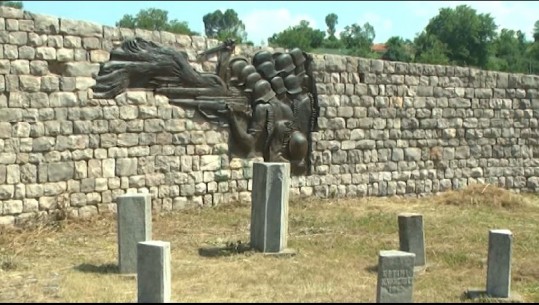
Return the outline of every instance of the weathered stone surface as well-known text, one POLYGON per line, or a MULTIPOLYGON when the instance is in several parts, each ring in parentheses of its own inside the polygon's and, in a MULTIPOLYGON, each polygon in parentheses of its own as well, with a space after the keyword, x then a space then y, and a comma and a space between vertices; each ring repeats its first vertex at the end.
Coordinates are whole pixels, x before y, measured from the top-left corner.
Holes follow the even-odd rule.
POLYGON ((143 303, 152 302, 161 303, 169 303, 171 300, 171 258, 170 243, 161 241, 142 241, 137 244, 137 278, 141 280, 137 280, 138 294, 138 302, 143 303))
POLYGON ((377 303, 413 303, 413 297, 414 261, 415 254, 401 251, 390 250, 392 251, 379 251, 378 270, 377 291, 376 296, 377 303))
POLYGON ((24 14, 24 12, 23 10, 10 7, 6 6, 1 6, 0 9, 0 17, 7 19, 9 18, 12 19, 22 19, 24 14))
POLYGON ((74 177, 74 170, 75 168, 73 162, 60 162, 56 163, 51 163, 48 167, 49 174, 48 179, 53 182, 56 181, 65 181, 69 179, 73 179, 74 177))
POLYGON ((31 60, 35 58, 35 52, 36 54, 35 48, 34 48, 30 46, 20 46, 18 50, 19 57, 20 59, 24 59, 31 60))
POLYGON ((426 263, 426 256, 423 225, 423 217, 421 214, 407 213, 398 214, 399 239, 400 251, 409 252, 415 254, 414 266, 424 266, 426 263))
POLYGON ((135 158, 118 158, 120 159, 116 159, 116 175, 119 176, 125 176, 136 175, 137 173, 137 159, 135 158))
POLYGON ((66 62, 73 61, 74 59, 74 51, 73 49, 63 48, 59 48, 61 49, 57 49, 56 55, 59 62, 66 62))
MULTIPOLYGON (((43 76, 49 74, 48 64, 46 61, 40 60, 32 60, 30 63, 30 74, 37 76, 43 76)), ((40 78, 40 81, 43 81, 43 78, 40 78)))
POLYGON ((489 296, 497 298, 506 298, 510 297, 511 285, 511 268, 512 246, 512 242, 513 236, 511 231, 507 230, 490 230, 489 235, 487 267, 487 280, 486 291, 489 296))
POLYGON ((120 273, 135 273, 137 270, 137 246, 138 242, 151 240, 152 236, 151 196, 148 194, 126 194, 116 198, 118 209, 118 253, 119 269, 120 273))
POLYGON ((36 50, 35 58, 37 59, 46 60, 56 60, 56 49, 52 47, 37 47, 36 50))
MULTIPOLYGON (((77 181, 68 184, 80 208, 88 206, 84 211, 73 209, 74 216, 89 215, 101 204, 107 204, 127 189, 149 192, 155 197, 156 208, 166 210, 185 206, 185 202, 203 205, 214 205, 248 197, 252 182, 252 162, 229 156, 230 132, 200 118, 195 110, 171 106, 166 97, 141 90, 131 89, 110 100, 93 99, 92 87, 100 64, 110 59, 110 51, 124 39, 136 34, 186 51, 195 69, 215 69, 215 62, 200 64, 194 62, 197 53, 218 44, 217 40, 153 31, 122 29, 28 13, 2 9, 8 16, 0 19, 0 90, 0 184, 17 185, 10 200, 37 200, 44 195, 32 184, 77 181), (65 174, 61 167, 56 170, 53 164, 73 162, 73 175, 65 174)), ((313 133, 313 176, 292 183, 290 193, 305 196, 364 196, 421 195, 463 187, 471 183, 484 182, 522 191, 539 190, 539 177, 533 149, 539 142, 536 137, 539 102, 539 77, 456 67, 402 63, 334 55, 313 54, 320 112, 317 131, 313 133)), ((235 53, 251 58, 256 48, 238 46, 235 53)), ((40 206, 55 208, 46 194, 40 206)), ((60 189, 49 187, 46 191, 54 193, 60 189)))
POLYGON ((27 92, 37 92, 40 90, 41 86, 41 78, 39 77, 27 75, 21 75, 19 78, 20 85, 20 89, 27 92))
POLYGON ((58 34, 59 32, 59 18, 51 16, 36 14, 32 14, 32 18, 34 21, 34 31, 39 34, 58 34))
POLYGON ((253 182, 250 244, 254 248, 259 251, 267 253, 280 253, 286 250, 288 237, 288 205, 290 181, 290 165, 287 163, 253 163, 253 182))
POLYGON ((88 37, 102 37, 103 33, 103 29, 102 25, 90 22, 84 21, 80 21, 68 19, 60 18, 60 34, 77 36, 88 37))
POLYGON ((95 78, 99 70, 99 64, 79 61, 80 62, 70 62, 66 63, 65 70, 63 74, 64 76, 73 77, 90 77, 95 78))

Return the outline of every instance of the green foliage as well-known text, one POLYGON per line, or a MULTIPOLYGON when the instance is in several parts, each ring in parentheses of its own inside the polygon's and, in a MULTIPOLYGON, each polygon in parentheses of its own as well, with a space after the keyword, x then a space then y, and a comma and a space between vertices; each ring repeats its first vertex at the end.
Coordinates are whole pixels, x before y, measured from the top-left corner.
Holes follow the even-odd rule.
POLYGON ((449 64, 449 59, 446 55, 445 52, 447 48, 445 44, 441 42, 438 38, 432 35, 427 34, 426 32, 423 32, 415 38, 414 43, 416 50, 415 58, 415 62, 421 63, 445 65, 449 64))
POLYGON ((335 37, 330 37, 328 38, 323 40, 322 45, 323 48, 332 49, 339 49, 344 48, 344 45, 341 40, 340 40, 335 37))
POLYGON ((227 39, 234 39, 237 43, 241 43, 246 40, 247 35, 246 35, 244 23, 240 20, 234 9, 227 9, 224 13, 220 10, 217 10, 212 13, 209 13, 203 16, 205 31, 207 37, 215 38, 223 41, 227 39))
POLYGON ((198 35, 198 33, 192 31, 186 22, 175 19, 168 21, 168 11, 155 8, 150 8, 148 9, 144 9, 139 11, 136 16, 125 14, 116 24, 116 26, 121 27, 134 29, 137 28, 148 30, 167 31, 172 33, 190 35, 198 35))
POLYGON ((371 51, 371 47, 373 43, 375 36, 375 32, 373 27, 369 23, 365 23, 362 27, 355 23, 345 27, 343 32, 340 33, 340 39, 345 48, 349 50, 349 55, 372 58, 378 57, 377 54, 371 51))
POLYGON ((389 38, 387 42, 385 43, 387 50, 382 56, 382 59, 391 61, 410 62, 413 60, 413 45, 411 41, 407 40, 405 41, 402 37, 394 36, 389 38))
POLYGON ((12 7, 13 8, 21 9, 23 8, 23 4, 22 1, 0 1, 0 6, 12 7))
MULTIPOLYGON (((463 66, 475 66, 485 68, 490 54, 489 44, 495 36, 496 25, 490 14, 477 14, 477 11, 466 5, 459 5, 455 9, 449 8, 444 8, 440 9, 439 14, 430 20, 429 23, 425 29, 426 35, 435 37, 446 46, 445 54, 452 63, 463 66)), ((422 52, 430 52, 421 48, 420 56, 422 52)))
POLYGON ((515 32, 514 30, 502 29, 499 35, 496 36, 491 46, 492 55, 489 59, 487 67, 489 69, 500 71, 527 73, 529 72, 529 66, 530 58, 527 58, 526 52, 530 45, 531 44, 526 41, 524 33, 520 31, 515 32))
POLYGON ((297 26, 290 27, 283 31, 279 33, 274 34, 272 37, 268 38, 268 43, 272 46, 277 46, 290 49, 297 47, 305 51, 308 51, 317 48, 321 47, 324 40, 325 33, 323 31, 311 28, 308 21, 302 20, 297 26))
POLYGON ((330 13, 332 14, 328 14, 325 18, 325 21, 328 28, 327 30, 328 36, 329 34, 328 39, 335 38, 336 28, 337 23, 338 25, 338 16, 334 13, 330 13))
POLYGON ((534 40, 535 42, 539 42, 539 20, 538 20, 534 23, 534 27, 533 34, 534 40))

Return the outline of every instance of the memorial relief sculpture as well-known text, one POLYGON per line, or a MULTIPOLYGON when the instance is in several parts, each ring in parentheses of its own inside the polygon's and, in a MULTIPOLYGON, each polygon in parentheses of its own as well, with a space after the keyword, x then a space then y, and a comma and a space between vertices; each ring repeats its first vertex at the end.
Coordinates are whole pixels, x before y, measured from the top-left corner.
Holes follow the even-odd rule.
POLYGON ((216 73, 205 73, 196 71, 190 64, 186 52, 159 45, 138 37, 126 40, 118 47, 111 51, 109 61, 101 64, 93 90, 95 99, 110 99, 130 89, 149 90, 168 97, 171 105, 196 109, 201 117, 220 126, 229 128, 231 137, 230 148, 234 155, 245 158, 262 156, 266 162, 290 162, 293 175, 310 175, 312 143, 311 132, 316 131, 319 112, 315 80, 312 71, 312 56, 297 48, 285 53, 274 53, 264 50, 256 52, 251 60, 241 56, 232 56, 236 43, 230 39, 215 47, 199 54, 199 59, 204 60, 211 56, 218 56, 216 73))

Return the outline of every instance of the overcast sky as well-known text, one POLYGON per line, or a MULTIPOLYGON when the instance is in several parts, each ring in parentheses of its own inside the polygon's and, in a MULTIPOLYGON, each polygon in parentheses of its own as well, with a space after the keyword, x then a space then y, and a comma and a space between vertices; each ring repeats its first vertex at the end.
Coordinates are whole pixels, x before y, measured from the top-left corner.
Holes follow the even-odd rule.
POLYGON ((89 21, 112 26, 125 14, 136 15, 140 10, 153 7, 169 11, 169 19, 177 19, 181 21, 187 21, 191 29, 204 34, 203 16, 218 9, 224 10, 230 8, 236 11, 245 24, 249 40, 259 44, 273 34, 298 24, 300 20, 308 20, 313 27, 326 31, 325 16, 331 12, 339 16, 337 28, 338 32, 348 25, 355 23, 362 25, 367 22, 374 26, 376 35, 375 42, 385 42, 390 36, 400 36, 404 38, 413 39, 427 24, 430 18, 436 16, 440 8, 468 4, 480 13, 491 13, 499 27, 524 31, 528 39, 532 40, 532 32, 535 21, 539 19, 539 2, 531 1, 292 1, 291 1, 91 1, 24 1, 24 10, 64 18, 89 21))

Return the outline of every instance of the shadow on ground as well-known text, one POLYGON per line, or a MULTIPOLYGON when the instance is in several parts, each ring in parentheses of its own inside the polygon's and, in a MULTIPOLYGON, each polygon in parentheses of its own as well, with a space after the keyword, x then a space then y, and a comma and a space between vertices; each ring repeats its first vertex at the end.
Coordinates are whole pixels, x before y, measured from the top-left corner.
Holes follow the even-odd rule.
POLYGON ((378 271, 378 265, 370 265, 372 266, 367 266, 364 270, 370 273, 377 273, 378 271))
POLYGON ((252 250, 249 244, 243 244, 240 242, 235 243, 230 243, 224 246, 202 247, 198 250, 200 256, 213 258, 214 257, 220 257, 229 256, 237 254, 243 254, 241 253, 251 252, 252 250))
POLYGON ((111 263, 99 265, 89 264, 83 263, 73 268, 76 270, 87 273, 102 273, 100 274, 118 273, 119 271, 118 266, 115 264, 111 263))

